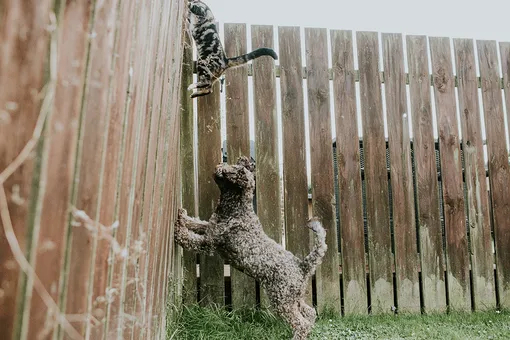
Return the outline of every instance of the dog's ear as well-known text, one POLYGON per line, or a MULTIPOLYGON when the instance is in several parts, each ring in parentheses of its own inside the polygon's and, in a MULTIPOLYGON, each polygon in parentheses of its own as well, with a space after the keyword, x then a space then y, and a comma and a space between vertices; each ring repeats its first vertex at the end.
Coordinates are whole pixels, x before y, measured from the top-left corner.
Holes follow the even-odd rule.
POLYGON ((253 173, 255 172, 255 162, 252 162, 249 158, 245 156, 241 156, 238 160, 237 165, 240 165, 247 169, 249 171, 253 173))

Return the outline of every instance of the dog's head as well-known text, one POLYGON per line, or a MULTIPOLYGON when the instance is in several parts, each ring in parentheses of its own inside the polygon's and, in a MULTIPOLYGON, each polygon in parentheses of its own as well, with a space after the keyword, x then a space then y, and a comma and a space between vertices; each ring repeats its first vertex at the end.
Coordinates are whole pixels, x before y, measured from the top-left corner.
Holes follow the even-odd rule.
POLYGON ((239 158, 238 162, 234 165, 223 164, 219 164, 216 168, 214 179, 221 191, 222 190, 243 190, 241 191, 252 190, 255 188, 255 164, 248 158, 243 156, 239 158))

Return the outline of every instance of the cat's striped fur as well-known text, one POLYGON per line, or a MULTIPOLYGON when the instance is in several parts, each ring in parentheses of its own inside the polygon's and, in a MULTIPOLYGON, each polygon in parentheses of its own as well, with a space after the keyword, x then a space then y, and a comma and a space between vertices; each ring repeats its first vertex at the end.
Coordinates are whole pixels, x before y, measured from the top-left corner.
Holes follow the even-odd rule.
POLYGON ((244 55, 228 58, 225 53, 216 26, 215 19, 209 7, 204 3, 198 0, 193 0, 188 2, 188 20, 191 32, 197 48, 197 69, 198 81, 189 86, 188 90, 197 89, 191 94, 191 98, 202 96, 212 93, 212 85, 219 79, 226 69, 242 65, 253 59, 263 56, 270 56, 274 59, 278 59, 276 52, 269 48, 260 48, 244 55))

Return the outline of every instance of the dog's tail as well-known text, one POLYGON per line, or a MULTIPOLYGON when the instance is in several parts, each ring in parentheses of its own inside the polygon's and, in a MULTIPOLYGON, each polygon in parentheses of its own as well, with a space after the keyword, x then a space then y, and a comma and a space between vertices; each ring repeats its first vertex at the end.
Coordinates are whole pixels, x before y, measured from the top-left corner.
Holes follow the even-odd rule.
POLYGON ((315 242, 314 247, 310 253, 305 257, 302 263, 302 269, 305 276, 311 276, 314 272, 317 266, 321 263, 324 256, 327 250, 326 237, 326 232, 319 220, 313 218, 308 221, 307 226, 309 228, 315 233, 315 242))
POLYGON ((229 58, 227 60, 228 64, 227 65, 228 68, 235 67, 242 65, 246 63, 251 60, 255 59, 262 56, 270 56, 277 61, 278 57, 275 51, 269 48, 259 48, 251 52, 240 56, 229 58))

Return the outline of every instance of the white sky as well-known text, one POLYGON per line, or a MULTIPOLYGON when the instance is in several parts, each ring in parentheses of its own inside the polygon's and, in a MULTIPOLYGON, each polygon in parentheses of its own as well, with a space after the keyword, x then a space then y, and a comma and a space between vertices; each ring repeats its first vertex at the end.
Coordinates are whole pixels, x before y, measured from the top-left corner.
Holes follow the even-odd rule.
POLYGON ((510 0, 427 0, 423 1, 411 0, 353 0, 349 1, 335 0, 314 0, 308 1, 300 0, 204 0, 212 10, 217 20, 221 23, 229 22, 233 23, 266 24, 284 26, 289 25, 360 31, 367 30, 388 33, 418 34, 432 36, 446 36, 454 38, 463 38, 486 39, 502 41, 510 41, 510 0))

